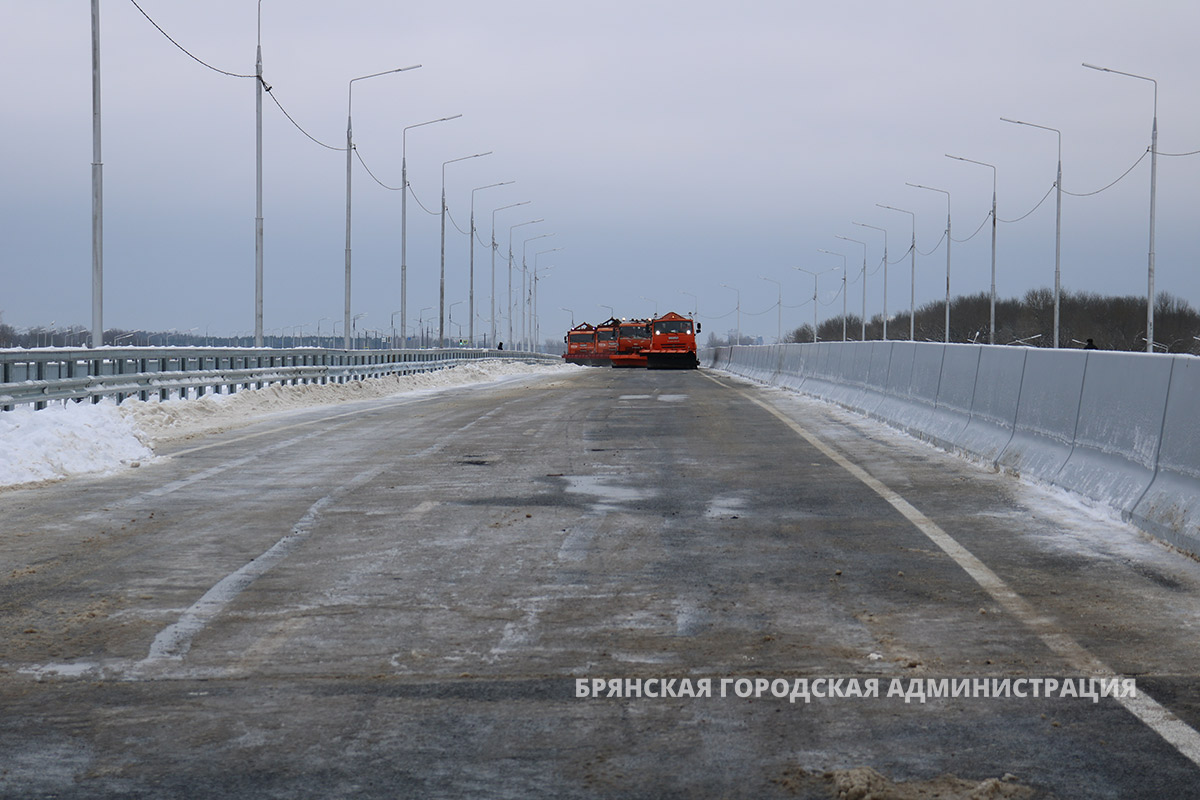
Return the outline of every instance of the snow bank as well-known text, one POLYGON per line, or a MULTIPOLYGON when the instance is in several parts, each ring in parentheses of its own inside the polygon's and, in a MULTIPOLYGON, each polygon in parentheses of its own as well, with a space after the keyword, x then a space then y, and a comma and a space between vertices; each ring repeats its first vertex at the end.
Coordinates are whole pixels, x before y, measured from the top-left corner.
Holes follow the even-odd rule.
POLYGON ((0 486, 11 486, 90 473, 109 473, 153 459, 153 446, 245 425, 266 415, 322 405, 471 386, 527 375, 574 371, 585 368, 562 364, 529 364, 503 360, 483 360, 433 372, 391 376, 341 384, 277 385, 225 395, 209 395, 196 399, 146 402, 131 398, 118 405, 108 399, 98 404, 76 403, 50 406, 37 412, 26 406, 0 413, 0 486))
POLYGON ((98 404, 79 404, 55 405, 37 412, 27 405, 0 414, 0 487, 63 478, 78 474, 112 472, 153 458, 145 437, 113 401, 106 400, 98 404))

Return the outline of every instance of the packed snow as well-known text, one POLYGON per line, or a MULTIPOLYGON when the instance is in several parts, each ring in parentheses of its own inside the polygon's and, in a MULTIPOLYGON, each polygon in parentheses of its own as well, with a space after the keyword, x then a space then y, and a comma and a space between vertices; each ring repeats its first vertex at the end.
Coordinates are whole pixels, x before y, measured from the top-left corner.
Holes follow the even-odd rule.
POLYGON ((96 404, 70 402, 36 411, 29 405, 0 413, 0 486, 9 487, 88 474, 104 474, 137 467, 155 458, 154 448, 166 443, 241 426, 270 414, 317 406, 424 392, 434 392, 547 373, 573 371, 584 368, 559 364, 529 364, 503 360, 482 360, 434 372, 390 376, 340 384, 272 385, 266 388, 197 398, 146 402, 130 398, 118 405, 108 398, 96 404))

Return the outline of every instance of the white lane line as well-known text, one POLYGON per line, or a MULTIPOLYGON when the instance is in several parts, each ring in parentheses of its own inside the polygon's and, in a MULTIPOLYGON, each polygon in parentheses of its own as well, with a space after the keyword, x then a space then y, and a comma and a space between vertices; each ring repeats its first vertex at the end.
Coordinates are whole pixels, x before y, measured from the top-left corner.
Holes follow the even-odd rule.
POLYGON ((288 533, 262 554, 223 578, 187 609, 176 622, 159 632, 151 645, 148 656, 139 663, 138 667, 150 667, 165 661, 179 661, 186 655, 194 639, 223 609, 256 580, 285 558, 308 538, 322 509, 334 502, 338 497, 368 482, 385 469, 387 465, 377 465, 357 475, 348 482, 314 503, 288 533))
MULTIPOLYGON (((1096 677, 1109 678, 1118 677, 1117 673, 1088 651, 1047 617, 1039 613, 981 561, 941 528, 898 494, 779 410, 741 390, 706 375, 710 380, 741 395, 777 418, 803 439, 891 505, 966 571, 993 599, 1035 633, 1047 647, 1065 659, 1073 669, 1096 677)), ((1200 734, 1148 695, 1143 692, 1131 697, 1113 695, 1114 699, 1196 765, 1200 767, 1200 734)))

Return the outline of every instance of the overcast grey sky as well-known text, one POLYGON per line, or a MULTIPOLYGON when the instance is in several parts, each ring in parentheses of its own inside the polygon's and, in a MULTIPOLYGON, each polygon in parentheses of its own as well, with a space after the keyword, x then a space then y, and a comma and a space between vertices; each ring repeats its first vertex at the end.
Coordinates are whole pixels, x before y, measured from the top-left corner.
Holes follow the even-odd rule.
MULTIPOLYGON (((528 237, 528 254, 563 247, 538 257, 543 336, 558 337, 571 321, 603 319, 608 304, 626 317, 667 310, 691 311, 694 294, 708 331, 733 329, 736 286, 741 291, 742 331, 774 339, 776 280, 782 282, 785 330, 811 320, 811 278, 794 270, 841 266, 821 248, 847 254, 853 279, 864 249, 835 236, 865 240, 870 271, 881 263, 883 236, 852 222, 887 228, 890 259, 899 260, 911 239, 910 217, 875 207, 878 202, 915 211, 917 248, 925 254, 938 244, 946 223, 946 196, 905 186, 917 182, 952 192, 954 294, 985 291, 989 283, 990 237, 984 224, 991 203, 991 170, 944 157, 948 153, 997 165, 1001 221, 1029 213, 1054 184, 1055 134, 1000 122, 1006 116, 1062 129, 1064 189, 1090 193, 1114 181, 1148 149, 1154 95, 1151 83, 1082 68, 1085 61, 1158 79, 1159 149, 1166 154, 1200 150, 1198 4, 1190 0, 947 2, 732 2, 647 0, 397 3, 380 0, 263 0, 263 72, 277 99, 312 136, 335 147, 344 146, 348 79, 414 63, 423 68, 354 84, 353 122, 358 151, 381 182, 400 186, 402 128, 455 113, 463 118, 408 132, 409 184, 422 205, 437 212, 443 161, 488 150, 495 154, 446 167, 447 204, 458 226, 468 227, 472 188, 514 179, 516 184, 475 193, 480 239, 490 240, 493 208, 530 199, 531 204, 497 214, 499 294, 504 294, 509 226, 539 217, 546 221, 514 231, 517 260, 528 237)), ((254 220, 254 81, 215 74, 174 48, 128 0, 101 0, 106 327, 243 332, 253 328, 254 220)), ((0 46, 0 181, 0 309, 10 325, 90 324, 91 48, 87 1, 8 4, 0 46)), ((265 102, 266 329, 342 319, 346 157, 306 139, 269 100, 265 102)), ((1145 294, 1150 175, 1148 157, 1118 184, 1094 197, 1064 197, 1062 271, 1066 288, 1123 294, 1145 294)), ((360 326, 386 330, 399 307, 400 193, 382 188, 354 163, 354 313, 367 313, 360 326)), ((1200 155, 1158 160, 1157 286, 1200 306, 1200 155)), ((187 50, 223 71, 254 73, 255 0, 138 1, 187 50)), ((999 293, 1007 297, 1053 283, 1054 196, 1035 213, 999 228, 999 293)), ((409 319, 437 312, 439 219, 408 203, 409 319)), ((466 322, 468 238, 450 226, 447 238, 447 301, 466 322)), ((917 303, 944 294, 945 243, 917 261, 917 303)), ((489 251, 476 246, 476 331, 488 330, 489 251)), ((890 307, 908 304, 908 262, 891 267, 890 307)), ((820 317, 840 314, 839 278, 822 277, 820 317)), ((881 310, 882 272, 868 276, 868 314, 881 310)), ((850 308, 861 307, 861 284, 850 284, 850 308)))

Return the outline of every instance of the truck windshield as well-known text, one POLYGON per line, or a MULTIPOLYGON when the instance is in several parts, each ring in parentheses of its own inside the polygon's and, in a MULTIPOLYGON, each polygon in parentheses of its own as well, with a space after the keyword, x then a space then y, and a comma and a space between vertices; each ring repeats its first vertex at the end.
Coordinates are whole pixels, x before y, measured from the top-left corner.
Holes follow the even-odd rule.
POLYGON ((588 343, 592 342, 594 337, 593 333, 589 332, 590 333, 577 333, 569 335, 569 340, 574 343, 588 343))
POLYGON ((655 334, 660 335, 674 333, 679 333, 690 334, 692 331, 692 324, 690 321, 678 320, 667 320, 654 323, 654 330, 655 334))
POLYGON ((650 333, 649 326, 645 325, 623 325, 620 329, 620 338, 633 339, 642 339, 650 337, 650 333))
POLYGON ((596 337, 598 341, 609 341, 616 338, 616 331, 613 329, 601 329, 596 331, 596 337))

